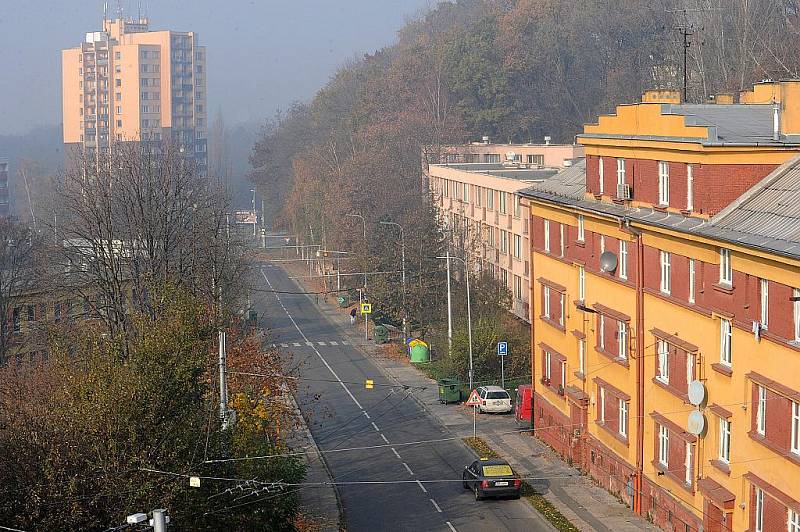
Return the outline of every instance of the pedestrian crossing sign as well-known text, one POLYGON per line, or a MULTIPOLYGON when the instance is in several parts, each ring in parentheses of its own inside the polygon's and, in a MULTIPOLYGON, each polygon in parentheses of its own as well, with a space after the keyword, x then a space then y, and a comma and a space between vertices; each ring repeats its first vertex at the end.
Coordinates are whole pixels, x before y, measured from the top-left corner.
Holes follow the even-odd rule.
POLYGON ((464 404, 467 406, 477 406, 481 404, 481 400, 477 390, 473 390, 468 399, 464 404))
POLYGON ((361 306, 361 313, 362 315, 371 314, 372 312, 372 308, 371 303, 362 303, 361 306))

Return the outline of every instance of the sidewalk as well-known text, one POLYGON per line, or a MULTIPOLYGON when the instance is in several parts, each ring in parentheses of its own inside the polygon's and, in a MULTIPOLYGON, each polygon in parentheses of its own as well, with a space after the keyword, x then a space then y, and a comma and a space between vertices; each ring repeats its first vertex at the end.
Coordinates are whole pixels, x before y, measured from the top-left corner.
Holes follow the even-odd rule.
MULTIPOLYGON (((512 416, 478 415, 477 434, 502 456, 523 476, 542 477, 542 480, 532 482, 535 488, 580 530, 595 530, 603 532, 632 532, 644 530, 659 530, 654 525, 635 515, 631 510, 612 495, 563 461, 551 450, 537 439, 526 433, 514 433, 516 426, 512 416)), ((319 300, 318 307, 329 320, 339 326, 344 336, 355 345, 359 345, 385 373, 390 379, 417 389, 413 396, 420 405, 456 436, 463 437, 472 436, 472 411, 460 405, 441 405, 438 400, 438 390, 437 383, 420 372, 404 360, 387 356, 388 351, 371 342, 365 343, 362 328, 352 327, 349 323, 349 316, 335 305, 319 300)))

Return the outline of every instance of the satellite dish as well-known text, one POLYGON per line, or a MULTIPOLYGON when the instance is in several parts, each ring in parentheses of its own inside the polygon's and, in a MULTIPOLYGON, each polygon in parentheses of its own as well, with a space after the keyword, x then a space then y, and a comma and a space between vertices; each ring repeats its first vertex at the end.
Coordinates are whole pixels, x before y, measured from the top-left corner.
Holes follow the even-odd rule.
POLYGON ((706 395, 706 391, 705 386, 699 380, 695 380, 689 383, 688 390, 688 396, 690 404, 697 406, 701 405, 705 399, 706 395))
POLYGON ((690 413, 688 417, 687 424, 687 428, 688 432, 696 436, 701 436, 705 432, 706 426, 706 421, 704 415, 699 410, 695 410, 690 413))
POLYGON ((601 271, 606 272, 613 272, 616 270, 618 262, 617 256, 611 251, 606 251, 601 254, 600 259, 600 267, 601 271))

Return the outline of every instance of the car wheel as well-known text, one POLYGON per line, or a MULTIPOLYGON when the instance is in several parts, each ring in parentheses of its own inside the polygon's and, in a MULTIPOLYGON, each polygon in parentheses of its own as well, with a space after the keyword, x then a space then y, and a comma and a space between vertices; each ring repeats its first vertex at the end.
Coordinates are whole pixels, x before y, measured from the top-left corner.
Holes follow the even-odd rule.
POLYGON ((466 474, 463 474, 462 477, 462 485, 464 489, 469 489, 469 485, 468 485, 466 477, 466 474))
POLYGON ((474 489, 475 500, 477 501, 481 501, 483 498, 483 497, 480 493, 479 488, 476 486, 474 489))

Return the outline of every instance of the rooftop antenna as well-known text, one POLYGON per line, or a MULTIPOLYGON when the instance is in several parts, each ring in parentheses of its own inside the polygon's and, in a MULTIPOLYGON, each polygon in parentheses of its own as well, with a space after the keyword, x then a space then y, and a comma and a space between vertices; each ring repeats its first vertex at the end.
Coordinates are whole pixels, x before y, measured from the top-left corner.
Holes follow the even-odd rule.
POLYGON ((107 1, 103 3, 103 26, 105 29, 105 23, 107 20, 108 3, 107 1))

